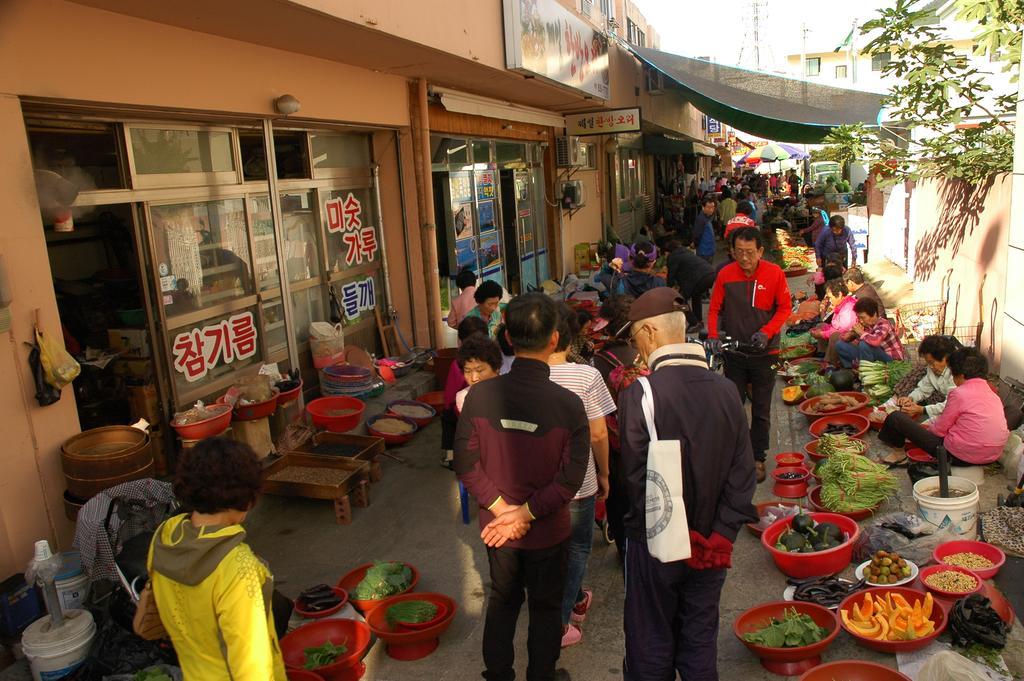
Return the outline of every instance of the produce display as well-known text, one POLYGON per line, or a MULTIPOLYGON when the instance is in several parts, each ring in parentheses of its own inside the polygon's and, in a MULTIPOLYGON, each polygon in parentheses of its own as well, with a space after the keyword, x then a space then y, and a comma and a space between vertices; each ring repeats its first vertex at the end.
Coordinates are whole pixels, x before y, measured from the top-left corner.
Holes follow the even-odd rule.
POLYGON ((408 566, 400 562, 378 562, 368 569, 364 577, 352 593, 352 597, 358 600, 380 600, 405 591, 412 582, 412 571, 408 566))
POLYGON ((778 520, 799 514, 802 509, 798 506, 790 506, 777 505, 767 507, 761 514, 758 522, 756 526, 762 531, 778 520))
MULTIPOLYGON (((811 413, 818 414, 826 414, 838 411, 841 411, 862 406, 862 402, 849 395, 842 395, 835 393, 824 394, 815 404, 813 404, 806 409, 811 413)), ((857 432, 855 428, 853 432, 857 432)))
POLYGON ((381 433, 392 435, 406 435, 414 432, 415 427, 411 424, 398 418, 383 417, 373 422, 373 429, 381 433))
POLYGON ((1002 649, 1006 645, 1008 627, 991 606, 989 599, 976 594, 957 600, 950 613, 950 628, 954 644, 961 647, 967 647, 978 645, 993 649, 1002 649))
POLYGON ((933 588, 952 593, 966 593, 975 590, 979 584, 978 578, 960 571, 950 570, 942 570, 933 573, 924 578, 924 583, 933 588))
POLYGON ((350 477, 351 473, 347 470, 322 467, 288 466, 270 475, 267 480, 278 482, 333 485, 340 485, 350 477))
POLYGON ((873 597, 869 591, 860 605, 854 604, 850 609, 841 609, 840 614, 844 625, 857 634, 866 638, 884 641, 909 641, 934 633, 935 623, 931 618, 934 602, 930 593, 923 600, 917 599, 912 606, 900 593, 886 592, 884 597, 873 597))
POLYGON ((994 567, 995 563, 987 558, 978 554, 971 552, 958 552, 941 558, 942 563, 974 570, 990 568, 994 567))
POLYGON ((872 558, 870 562, 864 570, 864 577, 867 582, 878 585, 894 584, 903 579, 911 576, 911 568, 907 561, 894 552, 888 552, 879 550, 872 558))
POLYGON ((776 238, 779 245, 779 264, 782 269, 787 270, 815 267, 815 252, 813 248, 807 247, 804 243, 784 229, 777 228, 775 232, 776 238))
POLYGON ((853 390, 856 378, 855 374, 850 369, 839 369, 832 372, 829 379, 835 389, 839 391, 849 391, 853 390))
POLYGON ((782 397, 785 402, 794 402, 800 399, 803 395, 804 389, 797 385, 789 386, 782 390, 782 397))
POLYGON ((333 664, 337 658, 347 652, 347 648, 344 643, 336 645, 329 641, 318 647, 307 648, 304 650, 305 656, 304 669, 312 671, 333 664))
POLYGON ((789 528, 779 536, 774 548, 780 551, 792 553, 812 553, 826 550, 840 546, 846 539, 842 531, 838 526, 831 523, 816 523, 809 514, 799 512, 793 519, 789 528))
POLYGON ((428 601, 422 600, 406 600, 389 607, 386 614, 386 618, 389 624, 421 624, 432 621, 438 614, 438 606, 428 601))
POLYGON ((422 419, 431 418, 434 413, 430 407, 407 404, 395 404, 390 407, 391 411, 399 415, 412 419, 422 419))
POLYGON ((769 648, 792 648, 808 646, 823 640, 830 631, 821 627, 806 613, 801 614, 794 609, 787 609, 781 620, 772 618, 767 625, 760 629, 743 635, 744 641, 769 648))
POLYGON ((865 586, 865 580, 854 582, 830 576, 797 583, 793 596, 794 600, 814 603, 830 609, 836 607, 851 594, 859 590, 865 586))
POLYGON ((783 359, 793 359, 805 357, 809 354, 813 352, 813 348, 811 346, 803 345, 797 345, 781 350, 779 356, 783 359))
POLYGON ((829 457, 838 454, 863 455, 867 448, 867 444, 860 440, 848 436, 844 434, 825 434, 818 441, 818 453, 824 456, 829 457))
POLYGON ((903 360, 887 362, 869 361, 860 361, 859 370, 859 376, 865 392, 871 397, 875 404, 882 404, 891 398, 896 385, 912 368, 912 362, 903 360))
MULTIPOLYGON (((818 466, 816 473, 822 482, 821 501, 826 508, 841 513, 847 513, 871 509, 876 507, 899 490, 899 484, 895 476, 890 473, 885 465, 875 463, 866 457, 854 454, 847 450, 833 452, 818 466)), ((822 451, 821 444, 818 452, 822 451)))
POLYGON ((320 584, 304 591, 300 594, 296 601, 297 606, 302 610, 309 612, 320 612, 331 609, 341 603, 342 599, 326 584, 320 584))

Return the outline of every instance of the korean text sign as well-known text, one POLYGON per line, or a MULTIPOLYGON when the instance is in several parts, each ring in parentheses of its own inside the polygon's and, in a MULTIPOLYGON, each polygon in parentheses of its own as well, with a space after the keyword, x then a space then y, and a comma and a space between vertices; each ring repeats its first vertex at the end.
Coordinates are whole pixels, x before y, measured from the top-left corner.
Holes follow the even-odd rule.
POLYGON ((255 355, 257 351, 257 331, 252 312, 246 311, 228 317, 212 324, 184 331, 176 335, 172 344, 173 366, 176 371, 183 374, 187 382, 196 382, 205 377, 209 371, 221 364, 229 364, 237 360, 245 360, 255 355))
POLYGON ((347 266, 360 265, 364 262, 373 262, 379 246, 373 225, 364 224, 362 203, 350 192, 345 197, 328 200, 325 205, 328 233, 341 233, 344 246, 344 258, 347 266))
POLYGON ((641 113, 639 108, 630 108, 578 114, 565 115, 566 135, 577 136, 637 132, 641 130, 641 113))

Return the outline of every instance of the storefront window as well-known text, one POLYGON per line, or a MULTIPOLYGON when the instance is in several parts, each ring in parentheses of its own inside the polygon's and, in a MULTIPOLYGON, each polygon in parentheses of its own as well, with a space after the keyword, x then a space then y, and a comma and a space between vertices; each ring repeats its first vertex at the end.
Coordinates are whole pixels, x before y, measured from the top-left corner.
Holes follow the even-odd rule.
POLYGON ((525 163, 527 160, 526 145, 517 143, 498 142, 495 144, 496 154, 496 159, 498 164, 515 163, 525 163))
POLYGON ((172 317, 233 300, 255 292, 250 260, 244 203, 241 198, 216 201, 150 206, 161 293, 165 316, 172 317))
POLYGON ((365 169, 370 165, 370 152, 368 139, 365 135, 325 134, 310 134, 312 154, 312 164, 314 171, 321 170, 346 168, 365 169))
POLYGON ((312 278, 319 277, 321 269, 317 246, 318 219, 316 214, 314 194, 310 191, 294 193, 281 193, 281 205, 283 225, 284 254, 289 282, 301 282, 312 278))
POLYGON ((447 166, 451 165, 460 167, 466 165, 469 161, 468 143, 466 139, 438 136, 431 136, 431 145, 432 163, 436 165, 447 166))
POLYGON ((309 326, 312 321, 325 321, 327 317, 325 312, 324 297, 319 286, 291 293, 293 317, 296 339, 300 345, 309 339, 309 326))
POLYGON ((254 270, 258 289, 262 291, 280 288, 279 272, 272 211, 269 194, 250 198, 250 212, 252 223, 254 270))
POLYGON ((34 168, 38 171, 50 171, 73 183, 81 191, 122 188, 126 186, 120 160, 117 130, 115 124, 41 119, 27 119, 26 123, 34 168))
POLYGON ((171 329, 168 335, 173 380, 179 398, 189 401, 228 386, 232 374, 239 369, 262 362, 261 341, 256 315, 256 308, 252 307, 212 317, 197 323, 171 329))
POLYGON ((474 164, 488 164, 493 160, 491 154, 491 146, 490 142, 484 141, 473 141, 472 146, 473 160, 474 164))
POLYGON ((286 353, 288 341, 285 323, 283 299, 279 297, 273 300, 264 302, 262 306, 264 321, 264 338, 268 353, 271 357, 277 354, 286 353))
POLYGON ((177 129, 132 128, 130 132, 135 173, 142 175, 162 174, 234 172, 235 168, 231 133, 227 131, 216 131, 177 129))
POLYGON ((379 264, 380 237, 377 230, 370 189, 366 188, 337 189, 324 192, 323 218, 326 237, 326 249, 328 268, 332 275, 354 268, 371 264, 379 264))

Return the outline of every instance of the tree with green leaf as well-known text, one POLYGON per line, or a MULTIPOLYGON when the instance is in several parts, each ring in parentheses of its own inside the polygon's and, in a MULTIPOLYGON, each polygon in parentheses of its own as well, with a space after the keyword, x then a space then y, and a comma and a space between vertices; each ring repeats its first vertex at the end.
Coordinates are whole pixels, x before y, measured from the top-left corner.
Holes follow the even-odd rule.
POLYGON ((880 10, 878 16, 862 26, 861 33, 875 35, 863 50, 871 54, 888 53, 892 56, 882 72, 899 80, 883 99, 888 123, 880 127, 861 125, 838 126, 825 141, 846 151, 846 155, 868 162, 884 183, 929 177, 957 178, 975 184, 991 176, 1012 171, 1015 114, 1024 22, 1024 4, 1019 0, 956 0, 956 19, 975 25, 974 56, 988 58, 971 60, 955 53, 952 42, 931 11, 923 8, 924 0, 898 0, 893 7, 880 10), (991 83, 996 70, 1011 74, 1011 86, 996 92, 991 83))

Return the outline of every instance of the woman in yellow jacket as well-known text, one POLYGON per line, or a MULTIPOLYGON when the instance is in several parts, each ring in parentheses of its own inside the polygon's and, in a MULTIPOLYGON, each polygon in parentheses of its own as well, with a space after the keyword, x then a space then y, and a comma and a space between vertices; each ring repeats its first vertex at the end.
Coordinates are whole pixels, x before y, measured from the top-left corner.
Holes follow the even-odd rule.
POLYGON ((177 653, 185 681, 287 681, 271 610, 273 578, 266 566, 244 541, 246 533, 241 524, 256 501, 261 482, 261 466, 249 446, 225 439, 204 440, 183 457, 175 484, 175 493, 181 503, 193 512, 171 517, 157 529, 150 551, 149 570, 159 614, 177 653))

